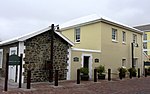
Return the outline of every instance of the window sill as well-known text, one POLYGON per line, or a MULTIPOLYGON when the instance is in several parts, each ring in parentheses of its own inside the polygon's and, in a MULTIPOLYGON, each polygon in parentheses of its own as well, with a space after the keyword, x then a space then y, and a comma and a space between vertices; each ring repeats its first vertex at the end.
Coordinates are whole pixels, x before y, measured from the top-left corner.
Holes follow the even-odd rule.
POLYGON ((112 42, 117 43, 119 42, 116 40, 112 40, 112 42))
POLYGON ((76 44, 80 44, 80 42, 73 42, 76 44))
POLYGON ((122 44, 126 45, 126 42, 122 42, 122 44))

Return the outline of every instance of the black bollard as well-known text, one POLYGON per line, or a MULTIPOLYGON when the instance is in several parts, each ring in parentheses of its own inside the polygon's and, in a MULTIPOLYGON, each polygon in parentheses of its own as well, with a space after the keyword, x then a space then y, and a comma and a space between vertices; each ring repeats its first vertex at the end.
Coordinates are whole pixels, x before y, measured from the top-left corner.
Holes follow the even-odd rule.
POLYGON ((55 70, 55 86, 58 86, 58 70, 55 70))
POLYGON ((145 69, 145 77, 147 77, 147 69, 145 69))
POLYGON ((9 64, 8 66, 9 58, 9 53, 7 53, 6 58, 5 73, 5 78, 4 91, 7 91, 8 85, 8 68, 9 64))
POLYGON ((27 73, 27 89, 30 89, 31 83, 31 70, 28 70, 27 73))
POLYGON ((80 84, 80 69, 77 69, 77 84, 80 84))
POLYGON ((97 69, 94 69, 94 82, 97 82, 97 69))
POLYGON ((111 79, 111 69, 108 69, 108 81, 112 80, 111 79))
POLYGON ((129 70, 130 75, 129 73, 129 76, 131 80, 132 78, 132 70, 129 70))
POLYGON ((122 68, 120 68, 120 71, 119 76, 122 81, 122 68))
POLYGON ((138 68, 138 78, 140 78, 140 68, 138 68))
POLYGON ((22 76, 22 62, 23 54, 20 54, 20 67, 19 80, 19 88, 21 88, 21 84, 22 76))

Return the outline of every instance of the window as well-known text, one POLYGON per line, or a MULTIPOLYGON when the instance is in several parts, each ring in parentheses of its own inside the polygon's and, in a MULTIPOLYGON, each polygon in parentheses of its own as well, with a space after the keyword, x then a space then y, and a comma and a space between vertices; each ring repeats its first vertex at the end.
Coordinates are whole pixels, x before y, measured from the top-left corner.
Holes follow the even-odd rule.
POLYGON ((80 42, 80 28, 76 28, 75 31, 75 42, 80 42))
POLYGON ((115 40, 116 42, 117 38, 117 29, 112 29, 112 40, 115 40))
POLYGON ((137 35, 133 34, 133 43, 137 43, 137 35))
POLYGON ((99 63, 99 59, 96 58, 95 61, 95 63, 99 63))
POLYGON ((123 31, 122 34, 122 41, 125 42, 126 42, 126 32, 123 31))
POLYGON ((143 42, 143 49, 147 49, 147 42, 143 42))
POLYGON ((73 60, 75 62, 79 62, 79 58, 78 57, 74 57, 73 60))
POLYGON ((136 58, 134 58, 134 65, 132 66, 136 67, 137 65, 138 59, 136 58))
POLYGON ((0 68, 2 68, 3 56, 3 49, 0 49, 0 68))
POLYGON ((143 40, 147 40, 147 34, 144 34, 143 39, 143 40))
POLYGON ((10 50, 10 55, 14 54, 17 55, 17 47, 11 47, 10 50))
POLYGON ((125 68, 126 63, 126 59, 122 59, 122 66, 124 66, 125 68))

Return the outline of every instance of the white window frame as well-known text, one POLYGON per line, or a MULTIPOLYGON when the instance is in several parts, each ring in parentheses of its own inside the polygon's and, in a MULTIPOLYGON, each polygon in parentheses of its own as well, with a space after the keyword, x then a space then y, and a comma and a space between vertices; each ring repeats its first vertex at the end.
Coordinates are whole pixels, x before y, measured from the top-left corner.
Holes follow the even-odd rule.
POLYGON ((122 59, 122 67, 126 67, 126 62, 127 60, 126 59, 122 59))
POLYGON ((134 58, 133 66, 136 67, 138 66, 138 58, 134 58))
POLYGON ((125 43, 126 41, 126 32, 124 31, 122 31, 122 42, 125 43))
POLYGON ((143 36, 143 40, 147 40, 147 35, 146 32, 143 36))
POLYGON ((80 28, 75 28, 75 43, 80 43, 80 40, 81 32, 80 28))
POLYGON ((14 49, 15 51, 15 55, 17 55, 17 47, 11 47, 10 50, 9 55, 12 55, 11 51, 12 52, 14 49))
POLYGON ((135 34, 133 34, 133 43, 137 43, 137 35, 135 34))
POLYGON ((2 54, 0 58, 1 58, 0 63, 0 68, 2 68, 3 58, 3 49, 0 49, 0 52, 2 52, 2 54))
POLYGON ((143 42, 143 49, 147 49, 147 42, 143 42))
POLYGON ((117 36, 118 38, 117 33, 117 29, 112 28, 112 41, 117 41, 117 36))

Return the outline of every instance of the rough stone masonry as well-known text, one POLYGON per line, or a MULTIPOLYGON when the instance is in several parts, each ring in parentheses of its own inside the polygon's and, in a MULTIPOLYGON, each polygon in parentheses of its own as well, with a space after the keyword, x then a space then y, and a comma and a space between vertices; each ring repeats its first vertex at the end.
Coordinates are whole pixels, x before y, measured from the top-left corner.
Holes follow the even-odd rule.
MULTIPOLYGON (((43 33, 27 40, 26 39, 25 46, 26 46, 25 51, 25 59, 24 57, 25 64, 23 66, 25 69, 24 76, 25 76, 24 80, 26 83, 27 74, 27 70, 31 69, 31 81, 34 82, 39 82, 48 81, 49 73, 48 67, 48 63, 46 63, 52 59, 50 58, 51 52, 51 38, 50 31, 47 31, 43 33)), ((54 74, 54 70, 57 69, 59 70, 59 79, 66 79, 67 73, 67 63, 68 57, 67 59, 69 45, 68 44, 68 43, 59 36, 56 34, 54 34, 54 38, 53 57, 53 76, 54 74)))

